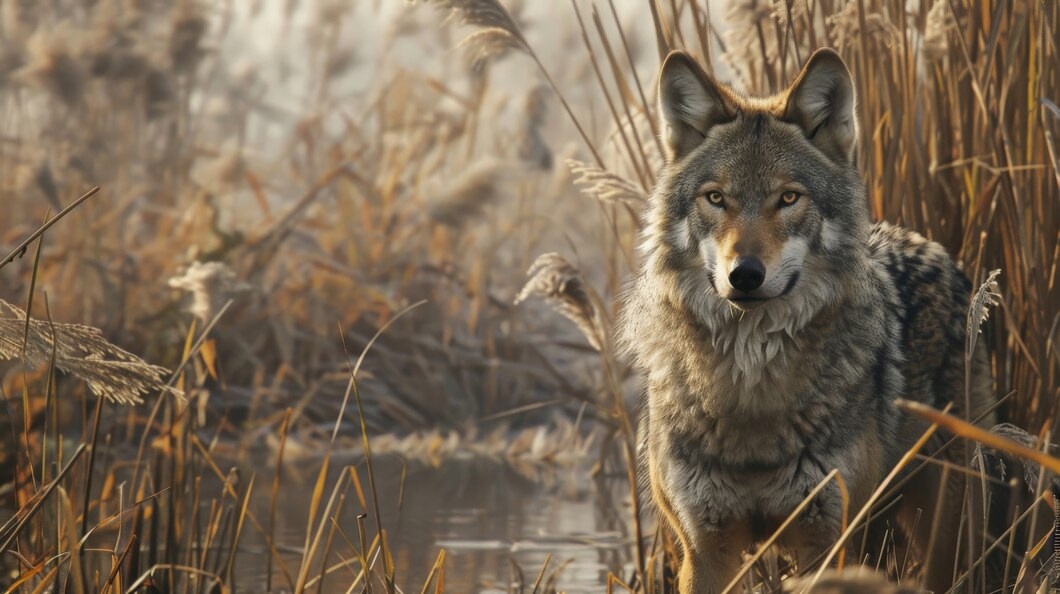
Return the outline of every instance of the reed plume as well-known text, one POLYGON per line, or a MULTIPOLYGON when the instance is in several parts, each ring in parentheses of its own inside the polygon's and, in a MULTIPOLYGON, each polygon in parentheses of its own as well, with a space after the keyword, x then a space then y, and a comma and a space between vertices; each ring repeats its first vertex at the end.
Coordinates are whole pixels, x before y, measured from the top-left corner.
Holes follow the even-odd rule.
POLYGON ((982 330, 982 325, 988 318, 990 308, 998 305, 1002 302, 997 279, 1002 270, 998 269, 991 272, 986 279, 979 287, 971 300, 967 318, 968 355, 974 352, 978 336, 982 330))
POLYGON ((112 402, 129 405, 142 402, 142 395, 153 392, 179 393, 165 385, 162 378, 169 373, 165 368, 150 364, 105 340, 99 329, 82 325, 29 319, 28 326, 24 310, 0 299, 0 359, 23 359, 27 366, 36 367, 53 361, 57 368, 86 382, 92 392, 112 402))
POLYGON ((538 257, 526 273, 530 278, 514 300, 515 305, 521 303, 532 296, 542 297, 559 313, 574 323, 593 347, 598 350, 602 350, 605 343, 604 321, 591 290, 585 282, 579 269, 574 266, 557 253, 547 253, 538 257))
POLYGON ((613 173, 583 162, 573 159, 568 159, 567 164, 571 171, 576 176, 574 183, 580 187, 583 193, 602 202, 612 204, 622 204, 641 208, 647 201, 647 196, 631 182, 613 173))

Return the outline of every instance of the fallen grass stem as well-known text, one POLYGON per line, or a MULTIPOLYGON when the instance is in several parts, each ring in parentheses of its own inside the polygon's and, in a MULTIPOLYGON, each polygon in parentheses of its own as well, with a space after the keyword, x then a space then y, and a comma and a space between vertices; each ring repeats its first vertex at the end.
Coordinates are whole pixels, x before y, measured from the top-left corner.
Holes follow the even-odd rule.
POLYGON ((100 191, 100 186, 95 186, 59 212, 52 218, 42 225, 28 237, 11 251, 7 256, 0 260, 0 269, 1 269, 23 255, 30 244, 63 218, 83 203, 100 191))

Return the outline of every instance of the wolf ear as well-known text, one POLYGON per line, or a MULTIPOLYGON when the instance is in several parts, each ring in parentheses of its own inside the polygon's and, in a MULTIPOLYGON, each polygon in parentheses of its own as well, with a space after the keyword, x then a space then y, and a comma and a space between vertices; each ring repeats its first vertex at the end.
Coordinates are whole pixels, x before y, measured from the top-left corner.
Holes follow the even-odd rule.
POLYGON ((670 52, 664 62, 660 76, 658 95, 661 129, 667 144, 667 162, 673 162, 682 158, 701 144, 710 128, 715 125, 734 119, 735 110, 726 100, 718 85, 696 62, 692 57, 681 51, 670 52))
POLYGON ((784 119, 801 127, 808 139, 833 161, 843 164, 853 164, 857 133, 857 125, 855 109, 855 93, 852 78, 842 58, 832 49, 819 49, 811 56, 788 92, 788 97, 784 119))

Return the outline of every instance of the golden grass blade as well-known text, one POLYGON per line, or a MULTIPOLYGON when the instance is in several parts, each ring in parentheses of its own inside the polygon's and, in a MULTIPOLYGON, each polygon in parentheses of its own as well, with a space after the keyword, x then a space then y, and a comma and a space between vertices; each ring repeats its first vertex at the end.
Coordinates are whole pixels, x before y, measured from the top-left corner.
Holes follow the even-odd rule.
POLYGON ((640 111, 648 115, 647 119, 650 126, 657 153, 661 155, 664 151, 656 119, 649 116, 653 110, 653 104, 649 102, 646 96, 634 62, 633 53, 630 48, 627 36, 619 20, 617 11, 613 0, 607 0, 615 27, 618 31, 619 35, 627 61, 628 68, 633 78, 634 84, 641 101, 640 111))
MULTIPOLYGON (((589 56, 589 60, 599 87, 612 118, 618 135, 624 148, 627 159, 643 185, 647 187, 646 173, 643 169, 633 150, 628 138, 627 131, 625 127, 606 84, 595 52, 589 38, 588 32, 577 4, 573 0, 571 4, 581 31, 583 43, 589 56)), ((633 130, 634 136, 636 136, 635 130, 633 130)))
POLYGON ((85 479, 85 485, 83 494, 81 531, 82 537, 88 533, 88 519, 90 507, 92 487, 92 480, 95 469, 95 464, 103 404, 103 396, 97 396, 97 399, 93 421, 91 439, 89 443, 90 452, 85 479))
POLYGON ((830 566, 832 561, 839 553, 853 533, 868 515, 873 507, 887 489, 890 484, 898 475, 915 457, 939 427, 933 424, 922 435, 918 440, 901 458, 895 466, 874 491, 842 534, 822 563, 820 568, 803 591, 805 594, 820 579, 830 566))
POLYGON ((368 559, 370 552, 367 543, 366 531, 364 521, 366 514, 362 513, 357 515, 356 519, 360 546, 357 550, 357 557, 360 562, 362 568, 362 572, 365 577, 366 594, 372 594, 371 565, 368 559))
POLYGON ((538 594, 540 588, 547 570, 552 558, 551 552, 546 556, 538 576, 533 585, 531 594, 538 594))
MULTIPOLYGON (((34 297, 36 293, 41 254, 44 242, 42 236, 35 251, 30 283, 28 292, 26 310, 26 323, 23 332, 23 337, 22 352, 25 353, 30 334, 30 318, 32 317, 34 297)), ((45 224, 49 217, 50 211, 45 216, 45 224)), ((24 358, 23 363, 27 364, 24 358)))
POLYGON ((337 434, 352 390, 357 407, 370 487, 373 497, 373 503, 377 534, 381 541, 384 564, 384 577, 388 594, 392 594, 395 587, 393 580, 394 567, 390 558, 385 533, 383 529, 375 478, 372 463, 371 452, 363 406, 356 383, 356 377, 366 355, 381 335, 397 320, 417 307, 424 305, 427 301, 419 301, 401 310, 380 327, 362 350, 355 364, 350 365, 344 337, 340 327, 340 336, 343 340, 343 346, 349 368, 349 379, 340 412, 334 426, 328 451, 329 455, 337 434))
POLYGON ((1046 114, 1051 113, 1054 121, 1060 122, 1060 107, 1053 101, 1044 97, 1040 100, 1042 104, 1041 115, 1042 129, 1048 151, 1049 160, 1054 174, 1057 190, 1060 190, 1060 152, 1057 150, 1050 122, 1046 118, 1046 114))
POLYGON ((322 552, 320 556, 320 568, 318 571, 319 580, 317 584, 317 594, 322 594, 324 591, 324 579, 327 574, 327 561, 331 555, 336 532, 348 543, 349 541, 344 532, 342 531, 336 518, 341 517, 346 499, 346 494, 347 488, 343 489, 339 496, 337 505, 327 518, 329 523, 328 530, 328 535, 322 552))
POLYGON ((162 570, 168 570, 174 572, 181 572, 206 578, 211 578, 218 594, 231 594, 231 590, 218 574, 192 566, 168 563, 157 563, 148 569, 132 583, 126 590, 126 594, 134 594, 149 581, 153 580, 155 572, 162 570))
POLYGON ((900 409, 920 417, 965 439, 975 441, 1010 454, 1033 461, 1055 473, 1060 473, 1060 459, 1005 438, 924 404, 905 400, 898 400, 897 405, 900 409))
MULTIPOLYGON (((989 554, 1000 546, 1005 538, 1009 538, 1009 550, 1012 551, 1012 543, 1017 532, 1017 528, 1029 518, 1033 518, 1032 514, 1042 506, 1054 513, 1051 508, 1052 498, 1050 493, 1046 492, 1040 494, 1026 511, 1019 515, 1005 531, 999 535, 967 571, 958 576, 954 583, 954 588, 958 588, 966 581, 970 571, 973 571, 985 564, 989 554)), ((1036 545, 1027 551, 1025 559, 1033 559, 1038 555, 1045 544, 1053 538, 1053 534, 1044 534, 1038 541, 1036 545)), ((1007 584, 1007 578, 1001 582, 1007 584)))
POLYGON ((96 186, 91 189, 58 213, 55 217, 50 219, 11 251, 4 259, 0 260, 0 269, 21 256, 32 242, 42 235, 52 226, 58 222, 77 207, 100 191, 100 187, 96 186))
MULTIPOLYGON (((844 532, 848 529, 849 519, 850 494, 846 483, 841 474, 837 473, 835 477, 840 491, 842 506, 841 516, 840 533, 844 532)), ((846 552, 846 547, 840 548, 837 564, 837 570, 841 572, 844 567, 846 552)))
POLYGON ((76 532, 77 518, 73 511, 72 505, 65 489, 60 486, 57 490, 61 513, 60 522, 65 528, 59 549, 60 554, 64 553, 68 555, 67 559, 70 569, 66 586, 68 591, 72 590, 74 594, 85 594, 85 588, 87 584, 83 572, 81 548, 76 532))
POLYGON ((80 545, 84 547, 94 532, 104 529, 117 528, 120 530, 121 526, 118 521, 133 512, 136 511, 145 503, 153 500, 168 492, 172 487, 166 487, 161 490, 132 503, 131 505, 113 513, 102 519, 81 536, 80 545))
POLYGON ((446 571, 443 558, 442 560, 443 562, 439 567, 438 575, 434 590, 434 594, 443 594, 445 590, 445 581, 446 571))
POLYGON ((106 594, 111 591, 120 592, 121 588, 121 582, 119 578, 126 559, 137 542, 137 535, 133 534, 129 539, 122 553, 115 559, 110 572, 107 578, 103 583, 100 594, 106 594))
MULTIPOLYGON (((46 565, 44 562, 40 562, 27 569, 24 569, 19 577, 10 583, 5 593, 10 594, 18 591, 22 585, 28 582, 42 571, 46 565)), ((51 571, 55 571, 54 567, 51 571)))
MULTIPOLYGON (((345 533, 337 525, 335 517, 328 518, 328 522, 336 527, 337 531, 354 553, 354 558, 345 558, 340 554, 340 560, 330 566, 324 571, 311 578, 306 584, 307 589, 319 585, 324 577, 344 568, 348 570, 353 578, 346 591, 351 592, 358 590, 367 575, 364 570, 355 570, 352 566, 357 565, 365 566, 360 560, 357 547, 352 544, 345 533)), ((366 582, 363 591, 371 589, 370 582, 366 582)), ((369 550, 373 550, 377 541, 374 541, 369 550)), ((372 563, 366 563, 369 570, 372 563)))
MULTIPOLYGON (((302 558, 295 584, 294 593, 299 594, 305 592, 308 575, 314 552, 320 540, 323 526, 323 520, 319 527, 314 528, 314 523, 318 517, 326 482, 330 459, 330 453, 325 455, 310 497, 308 518, 303 549, 305 553, 302 558)), ((340 477, 325 508, 324 517, 327 517, 327 513, 334 501, 338 486, 343 482, 340 477)))
POLYGON ((353 466, 348 466, 348 472, 350 475, 350 479, 362 509, 367 510, 368 506, 357 468, 353 466))
POLYGON ((12 542, 20 533, 30 519, 34 517, 48 497, 61 483, 74 464, 86 450, 86 444, 81 444, 74 452, 58 474, 36 497, 24 510, 20 510, 20 514, 16 515, 17 523, 13 517, 11 522, 5 525, 4 529, 0 531, 0 536, 3 540, 0 544, 0 551, 8 550, 12 542))
POLYGON ((228 547, 229 550, 223 573, 227 581, 234 589, 234 570, 236 559, 236 554, 239 548, 239 545, 253 492, 256 474, 252 474, 243 495, 231 541, 228 547))
POLYGON ((670 40, 669 30, 665 23, 661 17, 658 5, 658 0, 649 0, 649 5, 653 22, 659 62, 661 63, 674 47, 670 40))
MULTIPOLYGON (((277 451, 277 457, 269 502, 269 514, 268 533, 266 541, 273 554, 267 555, 265 568, 266 580, 266 591, 272 591, 272 567, 276 544, 275 535, 277 507, 277 503, 284 467, 283 463, 287 442, 292 411, 291 408, 286 408, 280 427, 280 439, 277 451)), ((281 566, 289 585, 293 588, 292 580, 287 574, 286 567, 281 566)))
POLYGON ((436 585, 435 592, 442 592, 444 589, 444 567, 446 551, 443 547, 439 552, 437 557, 428 574, 423 586, 420 591, 420 594, 428 594, 431 585, 437 576, 438 582, 436 585))
POLYGON ((54 587, 54 582, 56 581, 60 567, 57 565, 50 570, 32 592, 32 594, 43 594, 47 592, 52 592, 54 587))
MULTIPOLYGON (((190 438, 191 443, 202 456, 203 461, 206 463, 206 467, 212 471, 215 477, 223 482, 224 494, 238 500, 239 496, 230 482, 226 481, 227 475, 217 465, 208 451, 196 435, 192 434, 190 438)), ((268 533, 266 529, 253 512, 252 510, 247 510, 246 516, 251 522, 258 534, 263 538, 267 538, 268 533)), ((275 560, 280 566, 285 576, 288 575, 284 561, 278 550, 274 547, 268 547, 269 552, 274 556, 275 560)))

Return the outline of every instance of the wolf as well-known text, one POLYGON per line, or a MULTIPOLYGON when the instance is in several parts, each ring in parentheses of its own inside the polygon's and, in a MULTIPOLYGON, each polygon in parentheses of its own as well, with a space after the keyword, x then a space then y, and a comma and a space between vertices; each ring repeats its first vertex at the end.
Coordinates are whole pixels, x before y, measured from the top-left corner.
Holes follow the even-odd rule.
MULTIPOLYGON (((912 231, 872 220, 856 163, 857 125, 855 87, 843 59, 831 49, 815 51, 787 90, 772 97, 747 97, 711 77, 690 55, 677 51, 666 57, 659 76, 658 105, 666 161, 650 200, 637 270, 620 299, 616 336, 645 378, 647 395, 638 432, 638 456, 659 516, 673 529, 684 553, 677 577, 681 594, 721 593, 738 572, 743 554, 772 534, 832 469, 837 469, 848 491, 852 516, 928 426, 899 411, 894 400, 904 398, 965 414, 965 319, 972 285, 942 247, 912 231)), ((960 472, 943 473, 937 465, 926 465, 907 482, 893 519, 923 562, 926 586, 941 592, 952 582, 963 486, 960 472), (943 537, 927 550, 933 525, 943 537)), ((833 480, 776 542, 802 570, 813 565, 835 544, 843 520, 843 495, 833 480)), ((994 401, 988 361, 980 340, 969 369, 971 414, 990 426, 994 401)), ((960 443, 939 454, 962 463, 960 443)), ((941 435, 926 445, 928 455, 941 446, 941 435)))

